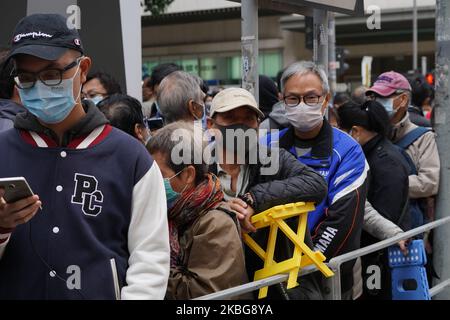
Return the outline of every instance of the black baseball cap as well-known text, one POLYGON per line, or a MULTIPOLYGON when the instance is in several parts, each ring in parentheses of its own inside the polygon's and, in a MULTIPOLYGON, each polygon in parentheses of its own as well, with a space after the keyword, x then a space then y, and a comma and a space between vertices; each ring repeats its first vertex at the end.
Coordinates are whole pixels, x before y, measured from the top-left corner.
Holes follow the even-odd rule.
POLYGON ((84 52, 80 37, 76 29, 70 29, 67 25, 66 18, 58 14, 34 14, 21 19, 15 28, 11 44, 11 48, 8 59, 19 54, 25 54, 34 56, 43 59, 53 61, 58 59, 69 49, 78 50, 82 55, 84 52))

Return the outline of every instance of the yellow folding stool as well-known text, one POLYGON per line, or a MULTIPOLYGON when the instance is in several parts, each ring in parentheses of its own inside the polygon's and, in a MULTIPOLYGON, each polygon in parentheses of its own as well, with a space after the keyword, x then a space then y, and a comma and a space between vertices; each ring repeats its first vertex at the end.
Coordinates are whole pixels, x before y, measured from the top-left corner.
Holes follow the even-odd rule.
MULTIPOLYGON (((251 220, 256 229, 270 227, 266 252, 248 235, 244 233, 244 241, 264 262, 264 267, 254 273, 254 281, 266 278, 275 275, 288 272, 289 276, 287 286, 288 289, 298 286, 297 279, 300 268, 310 265, 315 264, 320 271, 327 277, 335 275, 324 262, 326 258, 320 251, 313 252, 304 242, 306 230, 308 213, 314 210, 315 208, 313 203, 298 202, 276 206, 253 216, 251 220), (293 257, 287 260, 279 262, 274 262, 274 257, 278 228, 295 244, 293 257), (296 234, 284 220, 296 216, 300 217, 296 234)), ((267 297, 268 287, 262 287, 259 292, 259 299, 267 297)))

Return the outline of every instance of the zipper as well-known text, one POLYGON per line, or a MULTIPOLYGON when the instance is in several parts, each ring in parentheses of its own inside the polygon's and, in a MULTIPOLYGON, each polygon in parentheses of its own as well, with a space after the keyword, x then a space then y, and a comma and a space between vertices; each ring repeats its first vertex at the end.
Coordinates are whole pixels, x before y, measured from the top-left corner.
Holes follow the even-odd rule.
POLYGON ((112 273, 115 292, 115 296, 116 300, 120 300, 120 289, 118 277, 116 262, 114 258, 110 259, 110 261, 111 269, 112 273))

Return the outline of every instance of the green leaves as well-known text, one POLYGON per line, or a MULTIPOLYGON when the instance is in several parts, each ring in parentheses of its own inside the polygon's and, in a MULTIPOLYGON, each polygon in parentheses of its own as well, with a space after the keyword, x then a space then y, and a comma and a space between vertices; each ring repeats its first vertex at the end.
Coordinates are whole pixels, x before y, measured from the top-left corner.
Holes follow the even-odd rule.
POLYGON ((156 15, 163 14, 166 9, 174 0, 142 0, 141 3, 143 7, 145 12, 149 12, 153 15, 156 15))

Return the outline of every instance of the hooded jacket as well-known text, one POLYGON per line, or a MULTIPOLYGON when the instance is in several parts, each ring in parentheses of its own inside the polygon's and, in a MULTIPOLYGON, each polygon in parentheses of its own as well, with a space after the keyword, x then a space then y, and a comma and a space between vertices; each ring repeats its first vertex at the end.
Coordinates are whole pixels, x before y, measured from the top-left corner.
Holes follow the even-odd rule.
POLYGON ((13 230, 0 230, 0 299, 140 299, 162 299, 165 295, 169 273, 169 241, 164 183, 158 167, 141 143, 117 129, 111 127, 102 113, 91 102, 84 105, 87 113, 73 128, 65 133, 61 145, 52 130, 41 125, 37 119, 28 112, 15 118, 15 128, 0 133, 0 177, 24 176, 32 189, 41 199, 43 208, 28 223, 19 225, 13 230))
POLYGON ((13 128, 14 124, 14 120, 17 114, 21 113, 26 111, 26 109, 22 106, 10 100, 4 99, 0 99, 0 132, 4 131, 8 129, 13 128))

